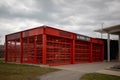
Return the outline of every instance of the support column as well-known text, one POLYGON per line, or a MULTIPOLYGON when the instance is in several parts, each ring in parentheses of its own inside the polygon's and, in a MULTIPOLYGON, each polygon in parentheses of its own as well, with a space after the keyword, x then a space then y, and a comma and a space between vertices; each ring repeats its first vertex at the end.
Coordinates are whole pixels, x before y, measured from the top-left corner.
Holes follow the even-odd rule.
POLYGON ((29 49, 30 44, 29 41, 29 37, 27 37, 27 47, 28 45, 27 49, 27 53, 28 59, 28 63, 30 63, 31 57, 30 56, 30 52, 29 54, 30 48, 29 49))
POLYGON ((119 58, 118 58, 120 62, 120 33, 119 35, 119 41, 118 45, 119 49, 119 58))
POLYGON ((93 47, 92 49, 93 44, 94 43, 90 42, 90 52, 89 61, 92 62, 93 62, 93 47))
POLYGON ((104 42, 102 45, 102 52, 101 57, 101 61, 104 61, 104 42))
POLYGON ((9 61, 8 60, 8 45, 7 36, 5 36, 5 62, 9 61))
POLYGON ((10 62, 12 62, 12 57, 10 56, 14 55, 12 53, 12 49, 11 45, 12 47, 12 42, 10 40, 9 48, 10 46, 9 53, 9 57, 8 57, 10 62))
POLYGON ((108 33, 107 46, 107 52, 108 50, 107 57, 107 61, 110 62, 110 34, 108 33))
POLYGON ((42 59, 42 63, 45 64, 46 64, 46 34, 43 34, 43 38, 42 36, 43 40, 43 46, 42 59))
POLYGON ((71 51, 72 49, 71 54, 71 64, 74 64, 75 62, 75 40, 73 38, 72 42, 71 51))
POLYGON ((36 46, 37 36, 35 36, 34 39, 34 63, 37 64, 37 57, 36 46))
POLYGON ((14 62, 16 62, 16 40, 13 42, 15 42, 14 47, 14 62))
POLYGON ((23 63, 23 42, 22 37, 22 33, 20 33, 20 63, 23 63))

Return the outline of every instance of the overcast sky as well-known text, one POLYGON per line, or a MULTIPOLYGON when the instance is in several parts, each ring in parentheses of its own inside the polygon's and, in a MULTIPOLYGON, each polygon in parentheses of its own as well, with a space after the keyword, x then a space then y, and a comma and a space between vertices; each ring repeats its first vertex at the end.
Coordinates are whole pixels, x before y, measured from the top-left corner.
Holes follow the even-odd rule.
POLYGON ((93 30, 101 28, 101 24, 104 23, 104 27, 115 25, 120 23, 120 0, 0 0, 0 35, 2 39, 2 44, 4 41, 4 35, 7 34, 23 30, 39 26, 44 25, 46 25, 69 31, 78 33, 93 37, 100 37, 100 34, 93 32, 93 30))

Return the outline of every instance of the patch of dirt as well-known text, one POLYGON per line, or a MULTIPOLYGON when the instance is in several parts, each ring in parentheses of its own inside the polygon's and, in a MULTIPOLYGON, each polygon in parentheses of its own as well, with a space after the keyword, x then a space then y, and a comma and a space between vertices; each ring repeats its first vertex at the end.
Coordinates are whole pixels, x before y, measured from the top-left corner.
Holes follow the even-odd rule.
POLYGON ((116 64, 118 65, 114 65, 114 66, 110 68, 110 70, 119 71, 120 71, 120 64, 116 64))

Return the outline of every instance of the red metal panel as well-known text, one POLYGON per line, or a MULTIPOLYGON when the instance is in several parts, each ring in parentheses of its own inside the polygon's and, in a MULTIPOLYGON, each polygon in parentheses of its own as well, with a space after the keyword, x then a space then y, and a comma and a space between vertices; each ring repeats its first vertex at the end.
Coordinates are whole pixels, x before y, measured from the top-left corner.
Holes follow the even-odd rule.
POLYGON ((90 43, 90 62, 93 62, 93 56, 92 51, 93 47, 92 49, 92 43, 90 43))
POLYGON ((104 61, 104 45, 102 45, 102 52, 101 56, 102 60, 100 61, 104 61))
POLYGON ((71 47, 71 64, 74 64, 75 62, 75 43, 76 35, 74 33, 73 36, 71 47))
POLYGON ((42 29, 34 29, 29 31, 29 36, 37 35, 41 33, 43 33, 42 29))
POLYGON ((42 63, 42 36, 41 35, 37 35, 35 36, 25 37, 23 40, 23 63, 27 63, 36 64, 42 63))
POLYGON ((92 38, 91 39, 92 44, 93 43, 100 44, 104 44, 103 40, 92 38))
POLYGON ((21 32, 20 39, 20 63, 24 62, 23 61, 23 42, 22 38, 23 34, 21 32))
POLYGON ((104 50, 103 52, 104 48, 104 44, 103 40, 92 38, 91 41, 93 49, 92 47, 92 55, 93 53, 92 57, 93 55, 93 60, 94 62, 103 61, 104 59, 104 50))
POLYGON ((78 40, 76 40, 75 43, 75 63, 78 63, 89 62, 90 54, 90 42, 78 40))
POLYGON ((70 64, 71 62, 71 56, 72 52, 71 49, 72 45, 71 47, 72 41, 72 40, 65 38, 58 37, 54 36, 47 35, 47 44, 46 49, 47 47, 47 53, 46 51, 47 56, 46 61, 47 59, 47 64, 52 65, 57 65, 70 64))
POLYGON ((16 41, 16 62, 20 63, 20 39, 19 39, 17 40, 16 41))
POLYGON ((36 48, 37 44, 36 46, 37 36, 34 36, 34 62, 36 65, 37 61, 37 55, 36 48))
POLYGON ((91 46, 90 43, 91 45, 90 40, 91 38, 90 37, 78 34, 76 34, 75 48, 75 63, 91 62, 90 61, 92 60, 91 51, 91 46))
POLYGON ((30 58, 29 49, 30 51, 29 47, 30 47, 29 44, 30 46, 29 39, 27 36, 27 44, 26 42, 27 49, 25 50, 27 50, 26 54, 27 52, 28 62, 29 64, 30 62, 30 58))
POLYGON ((71 64, 74 64, 75 62, 75 39, 72 40, 71 53, 71 64))
POLYGON ((73 39, 74 38, 74 34, 72 33, 61 30, 56 29, 48 27, 45 28, 45 33, 49 35, 57 36, 67 38, 73 39))
POLYGON ((12 48, 11 47, 12 45, 10 40, 9 49, 9 62, 13 61, 12 60, 11 58, 12 54, 12 48))
POLYGON ((10 45, 9 52, 10 50, 9 57, 9 62, 12 62, 12 56, 11 58, 12 54, 12 47, 10 46, 12 46, 11 42, 12 43, 10 40, 10 45))
POLYGON ((34 36, 30 36, 32 37, 29 37, 29 52, 28 50, 29 54, 29 61, 31 62, 28 62, 34 64, 35 63, 34 59, 35 61, 35 47, 34 40, 34 36))
POLYGON ((42 63, 45 64, 46 64, 46 36, 47 35, 43 34, 43 51, 42 55, 43 59, 42 57, 42 63))
POLYGON ((16 40, 13 42, 15 42, 14 47, 14 62, 16 62, 16 40))
POLYGON ((7 36, 5 36, 5 62, 9 61, 8 60, 8 45, 7 36))
POLYGON ((28 52, 28 47, 29 49, 28 42, 28 38, 26 37, 24 38, 23 39, 23 63, 28 63, 29 62, 28 59, 28 55, 29 57, 28 52))
POLYGON ((42 60, 43 56, 42 58, 43 49, 42 51, 43 48, 42 43, 43 45, 42 36, 43 35, 39 35, 37 36, 36 45, 36 53, 37 57, 36 55, 37 60, 37 64, 42 64, 42 60))
POLYGON ((36 35, 43 34, 43 27, 38 27, 40 28, 37 28, 29 30, 23 31, 23 37, 33 36, 36 35))
POLYGON ((101 61, 102 48, 101 45, 93 43, 93 50, 92 48, 93 52, 93 61, 96 62, 101 61))
POLYGON ((7 40, 12 40, 21 38, 20 37, 20 33, 15 33, 13 34, 7 35, 7 40))

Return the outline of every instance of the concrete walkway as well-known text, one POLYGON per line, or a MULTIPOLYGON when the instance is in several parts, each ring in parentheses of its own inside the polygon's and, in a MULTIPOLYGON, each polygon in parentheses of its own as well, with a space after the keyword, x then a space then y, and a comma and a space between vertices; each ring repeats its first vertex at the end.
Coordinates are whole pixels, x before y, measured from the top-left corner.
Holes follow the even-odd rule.
POLYGON ((87 73, 91 73, 99 71, 110 68, 111 67, 114 65, 118 64, 118 62, 98 62, 94 63, 90 63, 80 64, 68 65, 60 66, 50 67, 53 68, 61 69, 63 71, 52 72, 54 73, 49 73, 45 75, 39 77, 38 80, 79 80, 79 78, 83 75, 87 73))
POLYGON ((61 70, 63 71, 52 72, 54 73, 49 73, 45 75, 38 77, 38 80, 79 80, 80 77, 84 74, 86 73, 84 73, 73 71, 61 70))
POLYGON ((100 70, 107 69, 111 67, 114 67, 112 66, 120 63, 118 62, 96 62, 94 63, 90 63, 78 64, 70 65, 56 66, 51 68, 55 68, 64 70, 75 71, 87 73, 95 72, 100 70))
POLYGON ((107 70, 99 70, 101 71, 97 71, 97 73, 106 74, 111 75, 120 76, 120 71, 107 70))

